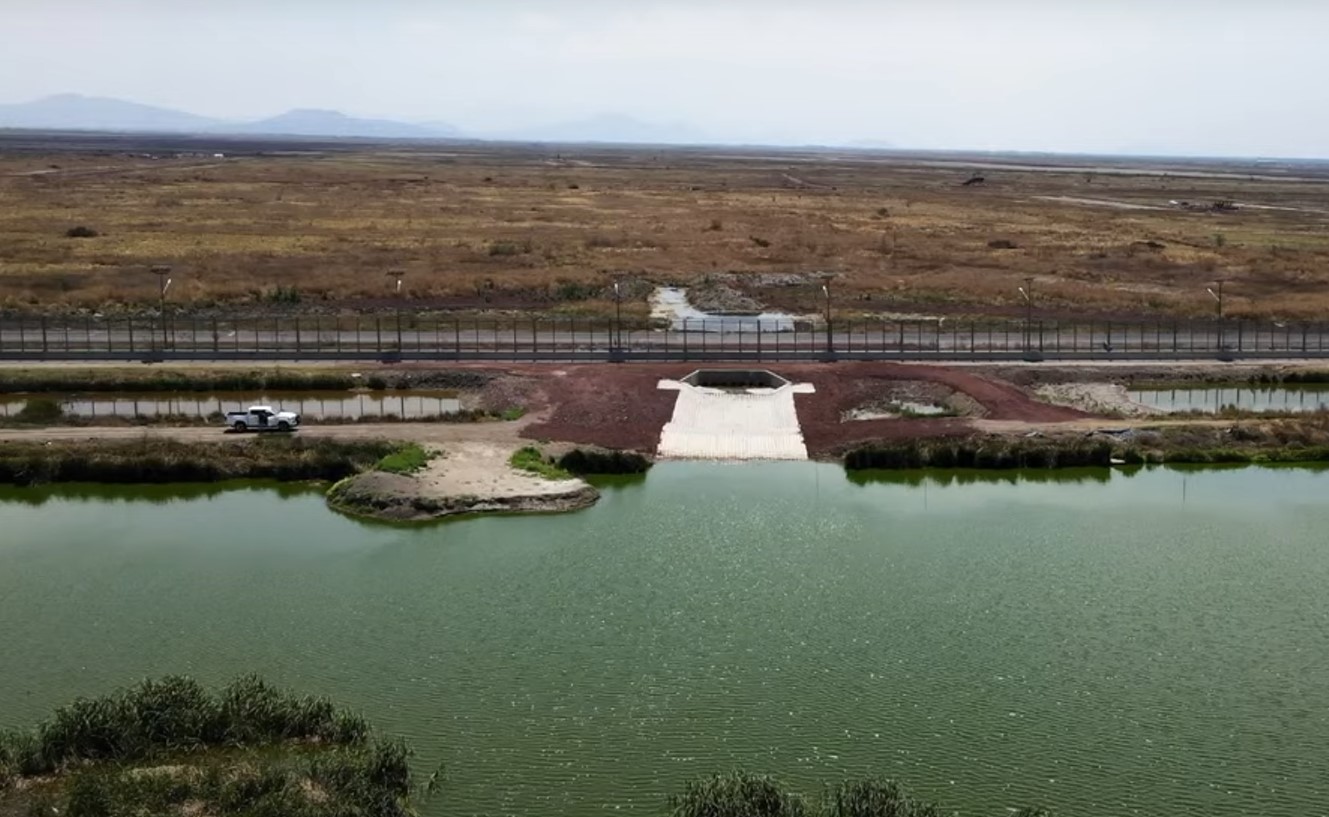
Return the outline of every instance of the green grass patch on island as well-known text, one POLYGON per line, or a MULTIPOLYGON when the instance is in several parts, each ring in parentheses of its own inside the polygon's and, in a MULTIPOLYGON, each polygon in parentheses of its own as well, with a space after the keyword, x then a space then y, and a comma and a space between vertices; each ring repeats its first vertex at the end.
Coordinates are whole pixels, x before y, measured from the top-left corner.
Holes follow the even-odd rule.
POLYGON ((416 473, 424 468, 432 458, 432 454, 417 443, 410 443, 404 445, 381 459, 375 466, 375 470, 391 473, 404 475, 416 473))
POLYGON ((533 473, 550 480, 564 480, 573 479, 572 474, 562 468, 549 459, 538 449, 532 446, 527 446, 513 453, 509 461, 511 466, 516 469, 533 473))

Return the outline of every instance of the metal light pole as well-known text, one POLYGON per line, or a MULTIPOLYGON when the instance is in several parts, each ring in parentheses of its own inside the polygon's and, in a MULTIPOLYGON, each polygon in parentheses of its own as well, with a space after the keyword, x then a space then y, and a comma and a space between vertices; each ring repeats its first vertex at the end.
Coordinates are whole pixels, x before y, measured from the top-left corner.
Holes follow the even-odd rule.
POLYGON ((159 278, 159 313, 161 324, 161 333, 162 349, 166 348, 168 344, 165 305, 166 293, 172 281, 170 275, 172 268, 166 265, 155 265, 151 267, 151 272, 159 278))
POLYGON ((400 355, 403 349, 403 342, 401 316, 401 301, 400 297, 402 290, 402 281, 404 274, 404 270, 398 269, 393 269, 386 274, 395 281, 394 292, 397 297, 395 301, 395 317, 397 340, 397 350, 400 355))
POLYGON ((1028 276, 1024 287, 1018 287, 1018 290, 1023 297, 1026 303, 1026 309, 1024 333, 1024 345, 1026 353, 1031 350, 1032 340, 1032 317, 1033 295, 1033 276, 1028 276))
POLYGON ((1218 329, 1218 347, 1220 351, 1224 349, 1224 329, 1223 320, 1224 316, 1223 307, 1223 280, 1216 281, 1217 292, 1212 288, 1207 288, 1207 291, 1216 302, 1218 329))
POLYGON ((830 291, 827 283, 823 283, 822 288, 825 300, 825 322, 826 352, 829 357, 833 352, 832 308, 830 291))
POLYGON ((613 346, 615 351, 621 351, 622 346, 621 341, 621 288, 619 280, 615 280, 613 284, 613 288, 615 303, 615 323, 613 335, 613 346))

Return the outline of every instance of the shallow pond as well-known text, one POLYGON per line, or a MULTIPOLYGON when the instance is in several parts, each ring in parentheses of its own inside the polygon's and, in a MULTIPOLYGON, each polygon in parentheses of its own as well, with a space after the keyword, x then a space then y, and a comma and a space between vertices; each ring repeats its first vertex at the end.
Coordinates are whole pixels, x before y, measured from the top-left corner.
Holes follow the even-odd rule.
POLYGON ((0 489, 0 728, 28 724, 76 695, 98 693, 148 675, 185 671, 212 683, 248 671, 360 707, 384 729, 410 737, 425 773, 443 761, 448 779, 433 814, 535 815, 664 814, 663 797, 693 776, 740 767, 773 773, 807 793, 847 775, 881 772, 966 815, 1001 815, 1006 807, 1037 802, 1074 817, 1144 814, 1301 817, 1325 812, 1329 747, 1329 504, 1329 473, 1292 469, 1093 471, 1058 474, 855 476, 814 463, 734 465, 665 463, 640 480, 609 484, 597 508, 563 516, 480 518, 420 528, 367 525, 330 513, 317 492, 254 487, 0 489))
POLYGON ((368 418, 392 415, 405 419, 434 416, 460 411, 461 403, 454 392, 413 391, 365 392, 328 391, 323 392, 213 393, 105 393, 28 395, 16 394, 0 395, 0 417, 17 415, 32 396, 53 400, 61 405, 67 415, 82 417, 132 417, 161 415, 205 417, 218 412, 238 411, 253 405, 268 405, 301 414, 303 420, 368 418))
POLYGON ((1217 413, 1229 408, 1249 411, 1306 412, 1329 409, 1329 386, 1296 386, 1262 387, 1242 385, 1226 386, 1205 386, 1186 388, 1130 389, 1129 394, 1133 401, 1168 412, 1202 412, 1217 413))

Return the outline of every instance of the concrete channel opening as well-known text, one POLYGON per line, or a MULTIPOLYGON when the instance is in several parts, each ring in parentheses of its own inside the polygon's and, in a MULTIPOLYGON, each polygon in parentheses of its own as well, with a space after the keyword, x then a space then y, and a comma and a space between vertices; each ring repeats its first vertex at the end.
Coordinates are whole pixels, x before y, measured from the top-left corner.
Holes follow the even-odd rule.
POLYGON ((740 460, 805 460, 808 456, 795 408, 794 394, 814 392, 811 384, 796 384, 771 371, 758 369, 700 369, 679 380, 661 380, 659 388, 679 391, 671 420, 662 429, 658 453, 661 458, 740 460))
POLYGON ((790 381, 768 370, 748 369, 700 369, 683 378, 681 382, 691 386, 724 389, 775 389, 792 385, 790 381))

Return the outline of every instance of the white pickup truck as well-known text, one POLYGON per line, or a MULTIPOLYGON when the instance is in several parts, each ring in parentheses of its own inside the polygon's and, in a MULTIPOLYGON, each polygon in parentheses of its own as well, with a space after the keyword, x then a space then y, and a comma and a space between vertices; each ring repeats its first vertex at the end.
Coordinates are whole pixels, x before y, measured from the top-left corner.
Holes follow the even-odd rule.
POLYGON ((287 432, 296 430, 300 423, 299 414, 286 411, 278 411, 269 406, 251 406, 246 411, 228 412, 225 416, 225 425, 236 432, 257 431, 274 431, 287 432))

